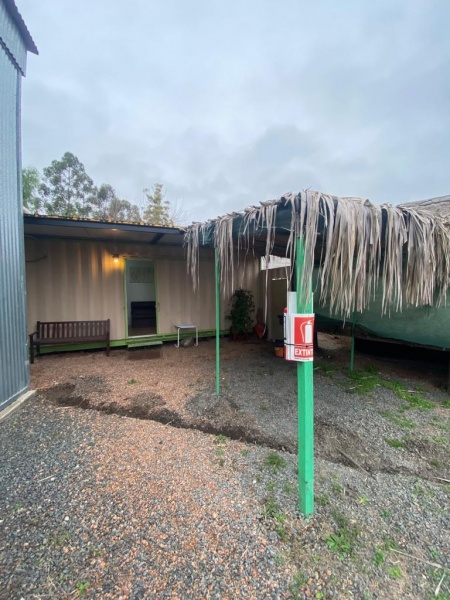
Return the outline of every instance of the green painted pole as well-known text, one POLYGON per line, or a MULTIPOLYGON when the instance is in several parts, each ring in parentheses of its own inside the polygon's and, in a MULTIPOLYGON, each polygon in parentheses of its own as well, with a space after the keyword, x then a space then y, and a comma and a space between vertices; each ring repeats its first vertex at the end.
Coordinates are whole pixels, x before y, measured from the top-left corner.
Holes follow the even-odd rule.
MULTIPOLYGON (((313 513, 314 509, 314 403, 313 380, 313 362, 297 362, 298 420, 298 472, 299 508, 302 514, 306 516, 313 513)), ((300 288, 304 263, 304 242, 299 236, 296 241, 296 275, 297 313, 313 313, 313 305, 312 287, 310 281, 306 302, 301 300, 300 288)))
POLYGON ((219 278, 219 266, 218 251, 216 247, 214 251, 215 257, 215 297, 216 319, 216 394, 220 396, 220 301, 219 278))

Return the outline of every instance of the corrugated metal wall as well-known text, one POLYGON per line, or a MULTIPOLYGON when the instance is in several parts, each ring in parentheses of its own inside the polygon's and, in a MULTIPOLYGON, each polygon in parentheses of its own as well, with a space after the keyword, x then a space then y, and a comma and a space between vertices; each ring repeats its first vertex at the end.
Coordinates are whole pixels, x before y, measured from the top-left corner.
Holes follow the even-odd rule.
MULTIPOLYGON (((214 261, 212 251, 202 252, 199 289, 194 293, 191 280, 187 273, 184 248, 175 247, 147 246, 135 244, 123 244, 77 240, 58 240, 26 238, 28 308, 28 330, 34 331, 37 320, 44 321, 82 319, 111 319, 111 340, 126 339, 124 280, 125 257, 132 259, 151 259, 155 261, 157 305, 158 313, 158 334, 175 333, 174 322, 195 322, 201 331, 215 329, 214 261), (121 261, 115 265, 112 257, 117 252, 121 261)), ((248 260, 245 274, 235 278, 236 284, 252 290, 258 306, 260 299, 259 259, 248 260)), ((229 310, 227 295, 222 302, 222 328, 228 328, 230 323, 224 318, 229 310)))
MULTIPOLYGON (((25 293, 22 202, 20 152, 20 95, 21 75, 2 45, 0 45, 0 410, 28 389, 29 379, 26 338, 25 293)), ((0 12, 0 37, 9 23, 4 23, 5 14, 0 12)))

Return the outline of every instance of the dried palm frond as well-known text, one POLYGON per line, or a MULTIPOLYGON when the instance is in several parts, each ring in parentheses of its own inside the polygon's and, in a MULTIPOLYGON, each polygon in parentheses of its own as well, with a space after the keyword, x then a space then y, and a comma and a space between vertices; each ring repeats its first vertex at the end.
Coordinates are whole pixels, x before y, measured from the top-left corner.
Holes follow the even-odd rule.
MULTIPOLYGON (((218 252, 222 290, 234 289, 236 264, 241 269, 246 267, 238 263, 241 252, 255 251, 255 240, 265 240, 264 251, 259 251, 268 264, 280 227, 276 225, 280 211, 291 215, 285 255, 295 261, 296 237, 302 240, 304 262, 299 288, 304 300, 309 293, 316 249, 320 250, 318 285, 320 305, 329 304, 331 313, 348 318, 356 311, 360 312, 369 307, 379 284, 382 288, 382 312, 401 311, 403 304, 415 306, 438 305, 445 301, 450 282, 450 207, 450 197, 439 199, 439 211, 433 212, 436 201, 399 206, 385 205, 379 206, 359 198, 338 198, 315 191, 307 190, 297 195, 287 194, 278 200, 265 202, 258 207, 249 207, 239 213, 234 213, 203 223, 195 223, 186 230, 188 268, 195 288, 198 283, 199 246, 212 243, 218 252)), ((266 290, 269 275, 266 270, 266 290)))

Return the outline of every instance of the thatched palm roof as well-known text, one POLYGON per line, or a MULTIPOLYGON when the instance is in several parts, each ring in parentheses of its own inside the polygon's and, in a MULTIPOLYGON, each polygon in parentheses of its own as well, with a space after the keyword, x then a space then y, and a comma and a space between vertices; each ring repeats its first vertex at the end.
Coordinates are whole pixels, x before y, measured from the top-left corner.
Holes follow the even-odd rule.
POLYGON ((401 205, 404 209, 414 208, 422 210, 429 212, 433 216, 438 216, 442 217, 448 221, 450 221, 450 195, 429 199, 427 200, 413 202, 401 205))
POLYGON ((400 310, 404 304, 415 306, 440 305, 445 299, 450 283, 450 196, 401 206, 377 205, 361 198, 340 198, 314 191, 305 191, 296 195, 288 194, 277 200, 267 202, 202 223, 194 223, 186 229, 185 240, 188 250, 188 268, 196 286, 198 279, 198 255, 200 245, 213 245, 218 251, 222 282, 233 289, 236 260, 242 260, 250 252, 268 259, 271 254, 283 255, 295 260, 295 238, 300 235, 304 246, 305 260, 300 290, 306 292, 315 265, 319 267, 318 285, 321 305, 329 302, 332 312, 348 317, 355 311, 362 311, 368 307, 377 287, 382 285, 383 311, 400 310))

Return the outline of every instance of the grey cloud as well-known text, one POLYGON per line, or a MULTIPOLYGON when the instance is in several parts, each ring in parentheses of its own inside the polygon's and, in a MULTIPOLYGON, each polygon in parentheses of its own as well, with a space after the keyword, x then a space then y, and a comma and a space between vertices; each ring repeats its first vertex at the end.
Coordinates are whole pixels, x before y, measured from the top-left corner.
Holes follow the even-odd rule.
POLYGON ((398 202, 449 193, 450 116, 447 105, 450 92, 450 43, 447 33, 450 5, 446 0, 381 0, 376 3, 322 1, 314 3, 292 1, 252 0, 243 4, 172 0, 165 2, 136 0, 125 10, 122 2, 111 0, 106 11, 102 4, 87 2, 17 0, 42 54, 30 58, 29 74, 24 83, 24 162, 41 168, 68 149, 80 158, 95 181, 112 183, 121 197, 134 201, 142 198, 142 188, 159 181, 165 184, 168 197, 182 201, 197 221, 310 186, 335 194, 369 197, 376 202, 398 202))

